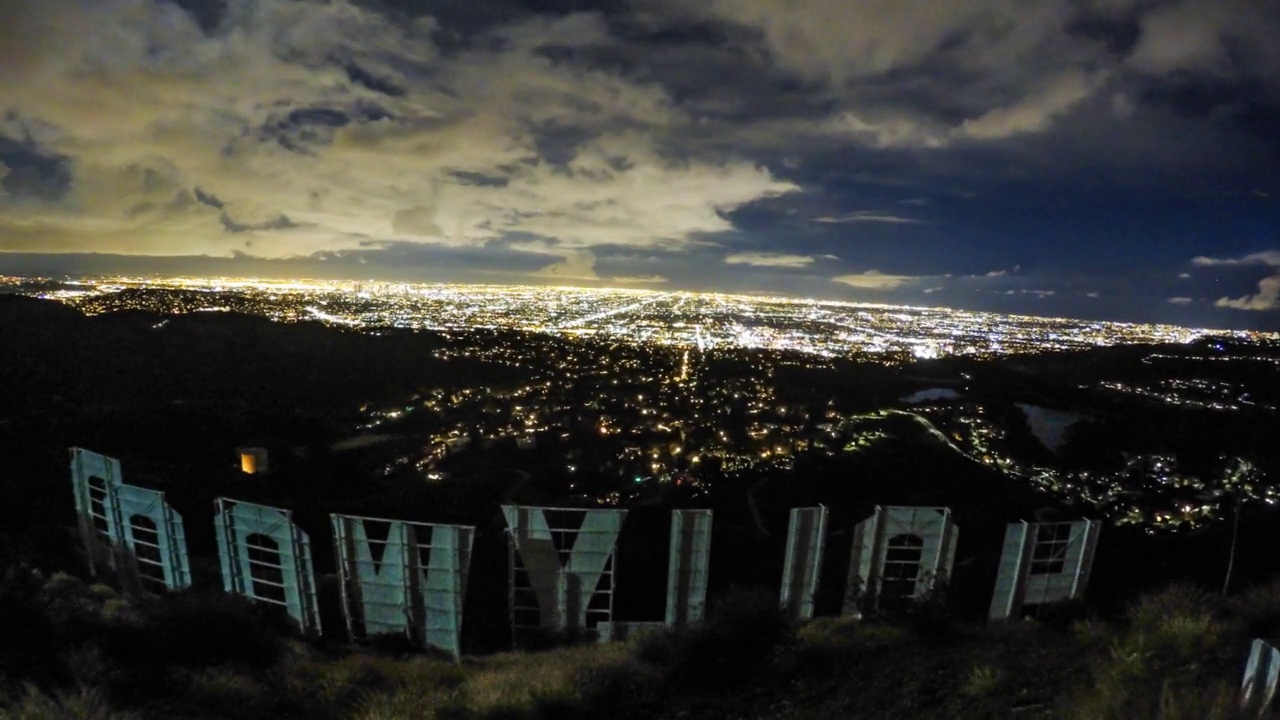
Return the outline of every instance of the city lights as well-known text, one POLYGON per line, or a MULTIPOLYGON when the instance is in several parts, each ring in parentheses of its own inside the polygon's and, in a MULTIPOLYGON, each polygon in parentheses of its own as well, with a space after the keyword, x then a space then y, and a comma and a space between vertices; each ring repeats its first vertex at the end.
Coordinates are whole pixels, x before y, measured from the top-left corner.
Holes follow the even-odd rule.
POLYGON ((939 308, 907 307, 774 297, 619 289, 517 286, 493 286, 224 278, 167 278, 113 277, 71 282, 49 282, 37 295, 64 302, 91 314, 132 309, 162 312, 235 311, 290 322, 311 320, 361 329, 408 328, 444 331, 488 329, 511 330, 701 350, 728 347, 802 353, 820 358, 869 357, 890 363, 955 356, 989 357, 1017 353, 1057 352, 1131 343, 1186 343, 1206 335, 1256 337, 1258 332, 1198 330, 1166 325, 1148 325, 995 314, 939 308))

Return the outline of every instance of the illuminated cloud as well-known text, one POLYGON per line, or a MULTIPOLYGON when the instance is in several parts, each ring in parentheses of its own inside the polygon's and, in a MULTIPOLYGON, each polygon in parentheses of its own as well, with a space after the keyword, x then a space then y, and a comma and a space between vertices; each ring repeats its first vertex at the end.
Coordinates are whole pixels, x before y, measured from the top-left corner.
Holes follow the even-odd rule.
POLYGON ((850 110, 833 117, 823 126, 827 133, 857 138, 877 148, 942 148, 960 141, 996 141, 1020 135, 1046 131, 1055 118, 1067 113, 1094 93, 1104 82, 1105 77, 1078 71, 1059 76, 1042 78, 1043 86, 1007 104, 994 104, 977 116, 953 126, 924 116, 900 113, 880 113, 876 115, 850 110))
POLYGON ((1247 12, 1248 4, 1240 2, 1205 0, 1185 0, 1181 2, 1161 4, 1142 16, 1137 44, 1127 62, 1132 67, 1147 74, 1192 73, 1223 76, 1230 76, 1239 71, 1242 61, 1273 71, 1280 69, 1280 49, 1276 45, 1273 24, 1280 15, 1274 5, 1266 5, 1268 11, 1258 14, 1247 12))
POLYGON ((859 274, 850 274, 834 277, 830 281, 843 284, 859 289, 881 291, 895 289, 905 284, 915 282, 926 278, 912 276, 884 274, 876 270, 868 270, 859 274))
POLYGON ((799 190, 760 165, 731 155, 695 158, 667 155, 660 145, 667 130, 688 120, 661 88, 605 71, 555 63, 540 53, 545 45, 602 43, 608 36, 600 16, 532 17, 490 30, 492 41, 445 58, 436 49, 432 19, 406 23, 350 2, 306 3, 281 0, 229 4, 212 33, 175 3, 119 0, 88 3, 59 0, 47 4, 7 3, 3 67, 27 70, 0 76, 0 108, 33 132, 42 149, 74 159, 65 202, 0 210, 0 251, 105 252, 149 255, 244 254, 267 259, 373 247, 392 241, 472 247, 511 235, 549 237, 567 249, 615 245, 680 249, 734 227, 725 214, 745 204, 799 190), (575 139, 558 146, 541 133, 547 127, 575 139), (193 200, 198 189, 219 205, 193 200))
POLYGON ((568 281, 576 281, 597 282, 602 278, 595 272, 596 258, 591 253, 583 251, 568 253, 562 256, 561 260, 556 261, 535 272, 528 274, 532 277, 563 282, 568 281))
POLYGON ((1195 301, 1191 298, 1187 297, 1171 297, 1167 298, 1166 302, 1177 305, 1186 305, 1191 304, 1195 301))
POLYGON ((669 283, 669 279, 659 275, 611 276, 603 276, 597 271, 598 259, 592 251, 560 248, 541 240, 512 244, 511 249, 517 251, 554 259, 542 267, 525 274, 528 279, 555 284, 584 284, 593 286, 625 285, 653 285, 669 283))
POLYGON ((840 105, 823 126, 825 133, 857 139, 876 148, 940 148, 962 141, 992 141, 1046 130, 1055 119, 1069 112, 1100 89, 1114 60, 1070 33, 1071 12, 1067 0, 1037 0, 1021 3, 992 0, 956 3, 909 0, 893 3, 835 3, 824 0, 717 0, 685 12, 730 22, 757 35, 772 62, 808 81, 827 85, 840 105), (900 86, 900 97, 916 99, 916 104, 896 99, 884 90, 900 86), (945 68, 950 71, 929 78, 921 68, 945 68), (948 90, 959 95, 949 102, 939 100, 948 90), (1054 56, 1056 63, 1037 62, 1045 54, 1054 56), (939 98, 934 107, 920 100, 939 98), (949 113, 936 112, 945 103, 949 113))
POLYGON ((1229 308, 1241 310, 1264 311, 1274 310, 1280 308, 1280 274, 1264 278, 1258 282, 1258 293, 1251 295, 1247 295, 1236 298, 1222 297, 1215 302, 1215 307, 1229 308))
MULTIPOLYGON (((1258 293, 1232 298, 1228 296, 1221 297, 1214 303, 1215 307, 1241 310, 1264 311, 1280 308, 1280 274, 1274 274, 1259 281, 1257 285, 1258 293)), ((1203 256, 1192 259, 1192 265, 1204 267, 1265 266, 1280 269, 1280 251, 1269 250, 1235 258, 1215 258, 1203 256)))
POLYGON ((1065 113, 1087 97, 1101 84, 1102 78, 1091 77, 1076 71, 1048 81, 1046 87, 1020 99, 1010 105, 994 108, 976 118, 964 121, 959 127, 958 134, 966 137, 986 140, 1007 138, 1018 134, 1039 132, 1045 130, 1054 118, 1065 113))
POLYGON ((735 265, 739 264, 760 267, 796 268, 808 266, 815 261, 814 256, 760 252, 741 252, 728 255, 723 259, 726 264, 735 265))
POLYGON ((648 276, 615 276, 608 279, 610 283, 622 285, 645 285, 664 284, 669 282, 668 278, 657 275, 652 275, 648 276))
POLYGON ((869 113, 862 111, 847 110, 832 117, 821 126, 823 133, 838 138, 850 138, 879 149, 916 148, 941 148, 949 143, 950 130, 926 119, 895 113, 869 113))
POLYGON ((1044 3, 1011 3, 989 0, 961 3, 938 3, 927 0, 903 0, 891 3, 835 3, 824 0, 712 0, 700 12, 758 30, 774 61, 808 79, 839 87, 858 79, 874 77, 922 63, 949 42, 965 46, 964 51, 987 44, 990 52, 1017 55, 1042 36, 1054 20, 1049 14, 1057 10, 1044 3), (971 32, 976 36, 955 41, 958 32, 971 32))
POLYGON ((815 222, 827 224, 860 223, 866 222, 871 223, 910 224, 921 224, 923 221, 909 217, 884 213, 878 213, 867 211, 859 211, 837 216, 825 216, 813 218, 815 222))
POLYGON ((1015 265, 1009 270, 1002 269, 998 270, 992 270, 986 274, 982 275, 982 277, 990 279, 1003 278, 1008 276, 1006 275, 1017 275, 1024 267, 1020 265, 1015 265))
POLYGON ((1266 265, 1280 268, 1280 251, 1270 250, 1244 256, 1239 258, 1214 258, 1203 256, 1193 258, 1192 265, 1204 267, 1248 265, 1266 265))

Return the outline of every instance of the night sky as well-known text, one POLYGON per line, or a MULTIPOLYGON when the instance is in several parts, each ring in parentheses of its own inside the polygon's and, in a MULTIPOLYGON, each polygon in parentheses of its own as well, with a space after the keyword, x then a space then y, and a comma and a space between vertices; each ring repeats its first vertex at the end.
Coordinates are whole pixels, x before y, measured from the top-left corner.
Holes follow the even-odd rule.
POLYGON ((0 0, 0 272, 223 274, 721 290, 1219 327, 1280 328, 1280 2, 1273 0, 685 0, 580 1, 0 0))

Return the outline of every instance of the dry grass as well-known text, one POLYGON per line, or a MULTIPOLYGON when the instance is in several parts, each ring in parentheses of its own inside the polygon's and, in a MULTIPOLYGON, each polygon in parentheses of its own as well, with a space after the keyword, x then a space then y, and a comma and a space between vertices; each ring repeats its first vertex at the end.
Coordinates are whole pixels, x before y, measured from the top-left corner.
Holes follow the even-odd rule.
POLYGON ((136 720, 137 714, 114 711, 100 689, 80 687, 73 690, 61 691, 51 696, 44 693, 32 685, 26 685, 22 696, 8 708, 0 708, 0 720, 136 720))
POLYGON ((871 622, 842 617, 819 617, 805 624, 797 630, 797 639, 805 648, 863 646, 867 645, 890 644, 900 642, 911 633, 908 629, 899 625, 871 622))
POLYGON ((565 648, 535 654, 505 653, 457 666, 441 661, 425 659, 399 663, 390 691, 366 693, 351 716, 363 720, 389 720, 393 718, 434 718, 446 713, 452 716, 487 717, 500 715, 514 717, 529 716, 559 707, 581 707, 590 693, 592 681, 611 670, 626 671, 634 663, 627 644, 565 648))
POLYGON ((973 666, 961 687, 960 692, 967 697, 978 699, 986 698, 996 694, 1004 683, 1005 673, 1001 668, 989 664, 981 663, 973 666))

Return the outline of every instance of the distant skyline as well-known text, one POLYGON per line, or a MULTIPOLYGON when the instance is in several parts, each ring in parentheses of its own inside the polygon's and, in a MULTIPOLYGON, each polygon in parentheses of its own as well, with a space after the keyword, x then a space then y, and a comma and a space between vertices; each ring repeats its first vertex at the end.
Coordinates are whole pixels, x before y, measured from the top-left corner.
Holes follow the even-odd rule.
POLYGON ((1280 329, 1280 3, 1252 0, 862 0, 564 0, 330 0, 0 0, 0 274, 137 273, 573 285, 777 294, 812 298, 1226 328, 1280 329))

